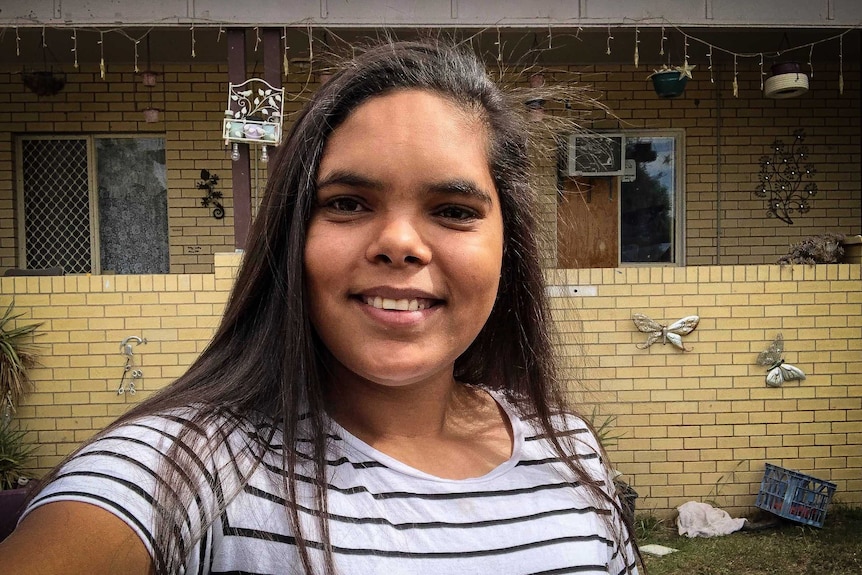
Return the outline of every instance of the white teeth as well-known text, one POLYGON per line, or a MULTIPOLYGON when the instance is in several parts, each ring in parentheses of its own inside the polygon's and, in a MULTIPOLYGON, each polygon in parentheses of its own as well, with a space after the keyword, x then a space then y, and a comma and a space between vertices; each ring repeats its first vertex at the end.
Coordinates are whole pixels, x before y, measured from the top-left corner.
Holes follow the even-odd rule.
POLYGON ((425 309, 429 307, 429 301, 424 299, 397 299, 383 298, 376 296, 374 297, 367 297, 363 298, 366 304, 379 309, 401 311, 417 311, 425 309))

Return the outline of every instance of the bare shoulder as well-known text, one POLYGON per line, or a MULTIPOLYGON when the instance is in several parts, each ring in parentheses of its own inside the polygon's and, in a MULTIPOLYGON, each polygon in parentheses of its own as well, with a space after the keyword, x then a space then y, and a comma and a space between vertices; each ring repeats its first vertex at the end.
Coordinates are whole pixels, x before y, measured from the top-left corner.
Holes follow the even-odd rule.
POLYGON ((13 534, 0 544, 4 572, 31 575, 92 575, 121 573, 131 575, 149 575, 152 571, 152 562, 146 547, 136 533, 121 520, 109 512, 91 504, 79 502, 52 502, 37 508, 28 514, 13 534))

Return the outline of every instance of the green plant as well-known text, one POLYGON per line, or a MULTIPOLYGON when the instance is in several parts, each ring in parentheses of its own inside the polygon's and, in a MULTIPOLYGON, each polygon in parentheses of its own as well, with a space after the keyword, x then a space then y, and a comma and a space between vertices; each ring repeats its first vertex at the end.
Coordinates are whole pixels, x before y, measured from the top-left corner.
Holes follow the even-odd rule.
POLYGON ((37 360, 36 347, 32 342, 32 338, 36 329, 40 327, 42 323, 21 325, 12 328, 12 322, 24 314, 14 314, 14 302, 11 302, 0 317, 0 419, 7 420, 15 410, 21 398, 31 387, 31 382, 28 375, 27 370, 35 365, 37 360))
POLYGON ((14 488, 19 486, 19 479, 25 477, 22 470, 27 461, 31 458, 36 447, 27 443, 25 439, 26 431, 13 428, 11 419, 0 420, 0 491, 14 488))
POLYGON ((739 460, 733 468, 732 470, 719 476, 714 483, 710 491, 704 499, 704 502, 716 507, 722 507, 718 504, 717 500, 721 495, 726 485, 735 480, 735 475, 744 462, 743 460, 739 460))
POLYGON ((588 421, 593 428, 596 436, 599 442, 605 449, 616 445, 619 439, 625 434, 614 429, 617 419, 616 415, 599 416, 597 407, 593 406, 592 412, 588 418, 588 421))
POLYGON ((651 541, 663 533, 667 527, 665 520, 651 513, 644 513, 636 515, 634 523, 635 537, 639 543, 646 543, 651 541))

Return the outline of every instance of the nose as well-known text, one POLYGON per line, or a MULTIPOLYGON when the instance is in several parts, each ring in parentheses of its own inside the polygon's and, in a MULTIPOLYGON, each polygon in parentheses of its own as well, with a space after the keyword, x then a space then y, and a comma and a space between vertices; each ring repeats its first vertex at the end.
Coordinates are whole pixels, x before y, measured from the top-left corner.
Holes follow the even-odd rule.
POLYGON ((400 266, 412 264, 426 265, 431 259, 431 249, 424 236, 421 224, 414 216, 394 214, 382 219, 376 236, 369 244, 367 252, 368 259, 375 263, 382 263, 400 266))

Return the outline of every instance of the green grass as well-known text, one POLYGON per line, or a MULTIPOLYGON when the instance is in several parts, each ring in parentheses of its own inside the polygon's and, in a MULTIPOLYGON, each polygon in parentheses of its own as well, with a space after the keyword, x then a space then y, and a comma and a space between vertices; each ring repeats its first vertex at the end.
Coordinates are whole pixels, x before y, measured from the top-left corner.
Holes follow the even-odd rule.
POLYGON ((678 535, 673 521, 661 521, 649 516, 638 516, 635 526, 640 545, 655 543, 675 548, 679 551, 663 557, 644 556, 648 575, 862 575, 862 508, 850 508, 834 505, 829 510, 824 527, 817 529, 783 521, 776 527, 754 532, 739 532, 723 537, 690 539, 678 535))

